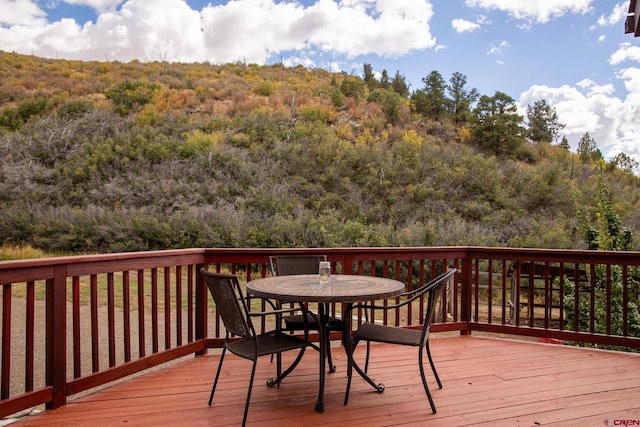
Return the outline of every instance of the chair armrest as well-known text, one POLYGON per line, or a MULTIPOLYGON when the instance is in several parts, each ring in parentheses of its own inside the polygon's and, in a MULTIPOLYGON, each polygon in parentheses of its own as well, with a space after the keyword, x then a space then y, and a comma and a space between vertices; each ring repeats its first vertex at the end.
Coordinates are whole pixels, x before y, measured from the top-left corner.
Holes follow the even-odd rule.
POLYGON ((361 303, 352 305, 346 312, 346 315, 351 316, 351 312, 355 309, 362 308, 366 310, 388 310, 400 308, 410 303, 428 293, 433 287, 438 286, 444 282, 445 283, 456 273, 457 269, 453 268, 448 270, 419 288, 405 292, 394 298, 406 298, 405 300, 391 305, 375 305, 372 303, 361 303))
POLYGON ((424 289, 420 288, 415 290, 406 292, 393 298, 400 298, 405 297, 409 295, 414 295, 398 303, 387 305, 375 305, 371 303, 360 303, 352 305, 348 311, 352 311, 355 309, 362 308, 366 310, 387 310, 396 309, 408 304, 420 297, 425 293, 424 289))

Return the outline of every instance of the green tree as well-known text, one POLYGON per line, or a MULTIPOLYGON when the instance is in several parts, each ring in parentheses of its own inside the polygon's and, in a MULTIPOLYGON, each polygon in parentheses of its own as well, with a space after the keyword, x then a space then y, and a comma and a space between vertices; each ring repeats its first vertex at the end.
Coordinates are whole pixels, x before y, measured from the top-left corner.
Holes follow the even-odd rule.
POLYGON ((627 172, 631 172, 638 167, 639 163, 635 160, 626 154, 622 152, 614 156, 607 165, 607 168, 612 171, 619 169, 627 172))
POLYGON ((563 136, 563 137, 560 143, 559 142, 559 147, 567 151, 568 153, 570 150, 570 146, 567 138, 565 137, 567 136, 563 136))
POLYGON ((401 75, 399 71, 397 71, 392 81, 391 82, 391 86, 394 92, 403 97, 407 97, 409 94, 409 88, 406 82, 405 77, 401 75))
POLYGON ((614 211, 611 201, 611 194, 606 187, 602 173, 598 177, 598 199, 593 221, 588 218, 583 218, 582 231, 583 236, 589 248, 595 250, 626 251, 632 250, 633 238, 633 232, 628 228, 622 226, 622 222, 618 214, 614 211))
POLYGON ((466 76, 458 72, 454 73, 449 81, 448 91, 450 103, 449 102, 450 115, 457 126, 471 121, 472 117, 471 110, 471 106, 477 101, 479 94, 475 88, 469 89, 465 88, 467 81, 466 76))
POLYGON ((380 87, 383 89, 389 89, 391 86, 390 78, 386 69, 383 69, 380 80, 380 87))
MULTIPOLYGON (((569 279, 565 282, 565 296, 563 302, 569 326, 578 322, 580 331, 590 331, 593 322, 593 332, 622 335, 625 327, 629 336, 640 337, 640 313, 637 296, 640 289, 639 272, 637 267, 629 267, 626 283, 623 283, 622 266, 611 266, 609 272, 605 266, 596 265, 591 280, 593 287, 592 293, 580 293, 577 313, 575 309, 577 285, 569 279), (589 313, 593 313, 593 319, 589 318, 589 313)), ((630 250, 633 242, 633 232, 623 226, 618 214, 614 212, 611 202, 611 195, 606 187, 602 173, 598 178, 598 198, 594 220, 583 219, 582 231, 589 248, 593 250, 624 251, 630 250)))
POLYGON ((557 114, 555 109, 548 104, 546 100, 540 100, 535 102, 533 106, 528 105, 526 112, 528 123, 529 138, 535 142, 543 142, 553 143, 557 139, 560 130, 564 128, 564 124, 559 123, 557 114))
POLYGON ((368 63, 363 63, 363 80, 367 87, 370 93, 374 91, 379 85, 379 83, 377 80, 373 71, 372 65, 368 63))
POLYGON ((577 149, 577 153, 580 157, 583 162, 595 161, 602 159, 602 154, 598 148, 596 141, 591 136, 587 131, 579 141, 577 149))
POLYGON ((377 103, 385 114, 388 122, 395 125, 399 120, 404 98, 393 91, 381 89, 377 89, 368 97, 368 101, 377 103))
POLYGON ((344 96, 353 98, 357 101, 363 98, 365 91, 365 84, 361 78, 354 76, 348 76, 340 83, 340 90, 344 96))
POLYGON ((420 114, 431 119, 441 121, 446 117, 448 110, 448 102, 446 97, 447 83, 438 71, 434 70, 428 76, 423 78, 424 88, 418 90, 411 95, 411 105, 412 111, 420 114))
POLYGON ((474 124, 471 131, 474 136, 481 147, 500 156, 509 156, 514 155, 524 141, 524 136, 525 130, 522 125, 523 119, 517 112, 517 108, 513 99, 502 92, 497 91, 493 97, 483 95, 480 99, 476 107, 473 112, 474 116, 474 124))

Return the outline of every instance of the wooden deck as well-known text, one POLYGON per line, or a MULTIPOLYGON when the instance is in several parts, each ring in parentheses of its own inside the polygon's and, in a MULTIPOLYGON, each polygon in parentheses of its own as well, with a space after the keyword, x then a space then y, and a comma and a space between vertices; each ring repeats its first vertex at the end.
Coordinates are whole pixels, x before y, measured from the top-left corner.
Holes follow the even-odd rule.
MULTIPOLYGON (((333 350, 338 372, 327 375, 325 412, 321 414, 313 411, 317 394, 317 352, 308 351, 298 369, 278 388, 267 388, 265 382, 273 373, 274 368, 267 357, 259 360, 247 424, 258 426, 317 426, 338 425, 361 426, 421 425, 458 426, 592 426, 615 425, 621 421, 640 424, 640 354, 583 349, 559 345, 473 336, 434 337, 431 344, 433 354, 444 388, 438 390, 432 377, 428 376, 438 412, 432 415, 422 387, 416 361, 417 349, 380 345, 373 346, 370 373, 375 380, 384 382, 386 389, 382 394, 376 392, 355 375, 348 406, 343 406, 345 382, 345 354, 339 349, 333 350)), ((223 375, 212 406, 206 405, 219 356, 209 355, 192 359, 118 384, 73 401, 64 407, 25 418, 14 423, 13 427, 89 425, 93 427, 122 425, 131 426, 238 426, 241 421, 251 363, 230 355, 225 361, 223 375)))

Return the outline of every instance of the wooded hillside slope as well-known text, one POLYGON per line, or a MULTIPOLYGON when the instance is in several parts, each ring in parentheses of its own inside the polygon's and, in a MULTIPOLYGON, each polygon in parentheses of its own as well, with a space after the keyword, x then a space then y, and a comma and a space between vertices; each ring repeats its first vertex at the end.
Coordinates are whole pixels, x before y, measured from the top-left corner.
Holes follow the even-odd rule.
MULTIPOLYGON (((474 137, 474 121, 429 118, 414 109, 411 98, 387 88, 368 85, 361 77, 299 67, 194 64, 93 62, 51 60, 0 51, 0 243, 31 245, 45 250, 69 253, 132 251, 192 247, 303 247, 471 245, 561 248, 585 248, 584 225, 593 224, 604 200, 636 237, 640 228, 640 191, 638 178, 628 171, 607 167, 607 162, 587 160, 551 143, 526 141, 514 151, 489 150, 474 137)), ((632 247, 640 248, 637 236, 632 247)))

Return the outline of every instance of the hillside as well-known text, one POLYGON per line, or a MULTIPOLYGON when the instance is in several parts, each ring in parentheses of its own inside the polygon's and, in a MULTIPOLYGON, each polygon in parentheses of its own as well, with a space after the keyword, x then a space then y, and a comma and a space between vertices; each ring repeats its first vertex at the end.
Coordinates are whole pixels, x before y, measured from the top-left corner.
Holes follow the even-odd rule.
POLYGON ((73 253, 130 251, 193 247, 308 247, 473 245, 560 248, 585 248, 584 238, 579 230, 582 218, 592 219, 603 196, 597 183, 601 179, 609 202, 622 221, 635 235, 634 249, 640 248, 639 178, 624 170, 607 167, 606 162, 589 161, 547 142, 525 142, 514 152, 491 151, 474 139, 473 123, 445 119, 434 120, 414 111, 410 97, 368 85, 359 77, 299 67, 193 64, 93 62, 51 60, 0 52, 0 242, 73 253))

